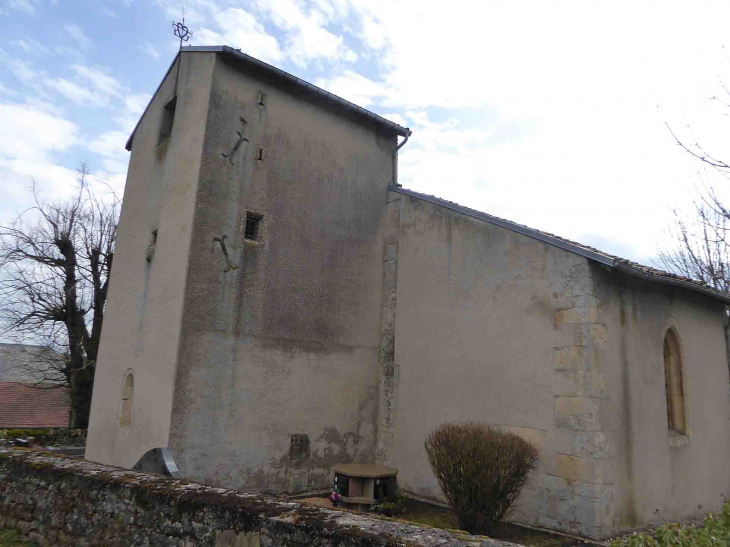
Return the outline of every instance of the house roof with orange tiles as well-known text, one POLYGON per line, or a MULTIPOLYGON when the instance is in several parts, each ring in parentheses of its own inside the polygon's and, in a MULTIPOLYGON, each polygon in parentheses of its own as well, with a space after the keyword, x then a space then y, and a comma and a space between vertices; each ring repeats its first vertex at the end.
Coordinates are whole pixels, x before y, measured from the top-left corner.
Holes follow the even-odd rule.
POLYGON ((33 377, 24 366, 38 359, 45 360, 57 355, 54 351, 40 346, 17 344, 0 344, 0 428, 69 427, 70 401, 68 390, 64 388, 49 389, 33 387, 33 377))

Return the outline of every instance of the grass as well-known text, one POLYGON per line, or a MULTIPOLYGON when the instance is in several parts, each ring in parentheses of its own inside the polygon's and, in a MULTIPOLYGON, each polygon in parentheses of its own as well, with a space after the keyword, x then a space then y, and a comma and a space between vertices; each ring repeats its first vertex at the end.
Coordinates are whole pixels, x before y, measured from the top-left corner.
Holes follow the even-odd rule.
MULTIPOLYGON (((533 547, 557 547, 590 546, 596 544, 588 540, 578 540, 545 531, 535 530, 508 523, 503 523, 491 538, 533 547)), ((396 516, 396 518, 427 526, 456 531, 459 527, 458 519, 452 509, 421 502, 410 498, 405 498, 404 503, 405 508, 404 512, 396 516)))
POLYGON ((38 547, 36 543, 30 542, 23 542, 20 540, 21 534, 18 530, 5 530, 0 532, 0 547, 38 547))

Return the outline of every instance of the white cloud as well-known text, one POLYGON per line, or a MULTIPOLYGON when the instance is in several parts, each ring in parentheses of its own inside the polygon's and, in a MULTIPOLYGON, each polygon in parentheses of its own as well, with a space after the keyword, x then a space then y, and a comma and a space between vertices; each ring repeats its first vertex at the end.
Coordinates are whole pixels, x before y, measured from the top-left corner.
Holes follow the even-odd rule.
POLYGON ((380 49, 386 45, 386 35, 383 28, 371 15, 367 14, 361 18, 361 31, 360 35, 364 40, 368 47, 375 49, 380 49))
POLYGON ((35 13, 35 8, 33 4, 30 0, 8 0, 7 4, 9 8, 24 12, 31 15, 35 13))
POLYGON ((31 67, 29 63, 16 59, 14 59, 9 62, 11 70, 18 79, 25 83, 29 84, 40 77, 40 73, 31 67))
POLYGON ((0 117, 3 121, 3 131, 0 131, 0 178, 3 182, 3 199, 0 203, 0 221, 7 221, 27 207, 29 198, 28 188, 34 179, 46 191, 52 196, 56 196, 75 181, 75 173, 71 170, 56 164, 53 159, 56 153, 66 151, 79 143, 78 126, 60 117, 39 110, 31 106, 13 103, 0 103, 0 117))
POLYGON ((358 54, 354 51, 349 48, 345 47, 344 49, 343 47, 343 58, 345 61, 352 62, 356 62, 358 59, 358 54))
POLYGON ((339 59, 346 58, 348 49, 344 44, 343 37, 334 34, 325 28, 329 16, 326 12, 312 6, 305 12, 304 4, 294 0, 255 0, 257 9, 268 16, 275 25, 287 31, 287 40, 286 55, 297 65, 305 67, 310 60, 317 58, 321 58, 333 61, 339 59))
POLYGON ((34 54, 50 55, 52 54, 51 50, 42 44, 34 40, 28 39, 11 40, 11 44, 23 50, 24 52, 34 54))
POLYGON ((100 92, 105 95, 121 98, 124 88, 116 79, 95 68, 81 65, 72 65, 71 68, 81 79, 89 83, 100 92))
POLYGON ((115 158, 119 156, 126 156, 125 148, 124 148, 129 135, 120 131, 107 131, 98 136, 96 139, 89 143, 88 148, 93 151, 109 158, 115 158))
POLYGON ((24 105, 11 103, 0 103, 0 114, 5 130, 0 133, 0 149, 5 159, 40 158, 47 159, 50 152, 55 151, 63 151, 79 142, 78 133, 78 126, 62 118, 45 113, 24 105))
POLYGON ((76 25, 66 24, 64 28, 71 37, 74 38, 82 49, 94 49, 95 47, 93 43, 89 37, 76 25))
POLYGON ((265 61, 274 63, 282 60, 283 54, 275 37, 267 33, 265 28, 260 24, 252 14, 240 8, 229 8, 215 14, 214 19, 219 28, 220 33, 207 28, 202 28, 194 33, 193 38, 194 43, 198 45, 228 45, 241 48, 244 52, 265 61))
POLYGON ((84 56, 79 50, 72 48, 64 46, 54 46, 53 51, 60 56, 73 57, 80 59, 84 56))
POLYGON ((321 78, 316 80, 316 84, 330 92, 340 96, 360 106, 367 106, 376 102, 378 98, 382 98, 388 95, 389 91, 386 87, 363 76, 353 71, 349 70, 340 75, 330 79, 321 78))
POLYGON ((88 105, 97 107, 106 106, 108 103, 108 98, 92 91, 87 87, 83 87, 64 78, 44 78, 42 82, 44 86, 59 93, 77 105, 88 105))
POLYGON ((18 95, 16 91, 11 89, 4 85, 4 84, 0 83, 0 94, 2 94, 8 96, 13 96, 18 95))
POLYGON ((149 42, 145 42, 144 45, 140 45, 140 50, 151 58, 156 60, 160 60, 160 53, 154 45, 149 42))
POLYGON ((125 97, 125 104, 127 112, 131 115, 137 116, 141 116, 150 101, 152 97, 150 94, 144 93, 139 94, 135 94, 125 97))

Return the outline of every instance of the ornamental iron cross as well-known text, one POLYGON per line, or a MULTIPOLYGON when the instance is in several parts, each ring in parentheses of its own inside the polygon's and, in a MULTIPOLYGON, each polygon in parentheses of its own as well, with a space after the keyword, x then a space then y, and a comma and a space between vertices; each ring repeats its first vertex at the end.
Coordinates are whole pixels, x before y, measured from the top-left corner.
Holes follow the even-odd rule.
POLYGON ((173 21, 172 25, 174 29, 174 35, 180 39, 180 48, 182 47, 182 43, 188 41, 193 34, 185 24, 185 18, 183 17, 182 23, 173 21))

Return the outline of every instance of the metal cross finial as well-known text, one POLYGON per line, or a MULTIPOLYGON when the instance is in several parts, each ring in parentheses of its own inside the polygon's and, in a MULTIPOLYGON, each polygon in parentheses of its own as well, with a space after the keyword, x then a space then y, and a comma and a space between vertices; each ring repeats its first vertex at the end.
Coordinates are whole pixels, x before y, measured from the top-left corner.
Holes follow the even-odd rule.
POLYGON ((174 35, 180 39, 180 48, 182 47, 182 43, 188 41, 193 34, 185 24, 185 18, 183 17, 182 23, 173 21, 172 25, 174 29, 174 35))

